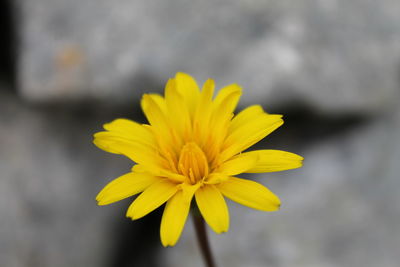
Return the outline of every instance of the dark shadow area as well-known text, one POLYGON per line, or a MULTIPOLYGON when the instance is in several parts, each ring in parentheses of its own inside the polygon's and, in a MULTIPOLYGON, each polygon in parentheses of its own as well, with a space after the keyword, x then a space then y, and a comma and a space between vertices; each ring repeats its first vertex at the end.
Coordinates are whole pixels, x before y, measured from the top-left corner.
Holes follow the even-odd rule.
POLYGON ((371 116, 359 114, 341 114, 325 113, 313 109, 310 105, 303 101, 296 101, 281 106, 269 112, 272 114, 283 114, 284 124, 256 145, 256 149, 279 147, 279 149, 286 149, 290 150, 302 148, 342 134, 366 123, 372 119, 371 116))
MULTIPOLYGON (((152 76, 146 72, 142 72, 132 77, 129 81, 125 81, 123 84, 127 83, 134 93, 127 92, 125 99, 115 99, 111 98, 106 100, 102 99, 101 100, 88 97, 84 97, 76 99, 65 98, 49 99, 31 101, 19 98, 15 100, 20 101, 20 104, 39 111, 45 114, 67 114, 77 120, 96 118, 104 121, 104 123, 108 122, 117 118, 125 118, 134 120, 140 123, 147 123, 141 108, 141 103, 140 103, 142 95, 146 93, 152 93, 163 94, 164 84, 155 77, 152 76)), ((124 85, 121 88, 129 86, 124 85)))
POLYGON ((0 33, 1 37, 0 48, 0 79, 8 84, 9 89, 15 90, 16 84, 16 37, 14 20, 13 15, 13 0, 4 0, 0 2, 0 33))
POLYGON ((148 266, 155 267, 159 266, 158 256, 158 251, 161 246, 159 234, 159 230, 163 206, 155 211, 136 221, 132 221, 128 218, 116 220, 115 229, 115 239, 113 242, 116 244, 110 254, 111 258, 110 262, 107 266, 114 267, 143 267, 148 266))

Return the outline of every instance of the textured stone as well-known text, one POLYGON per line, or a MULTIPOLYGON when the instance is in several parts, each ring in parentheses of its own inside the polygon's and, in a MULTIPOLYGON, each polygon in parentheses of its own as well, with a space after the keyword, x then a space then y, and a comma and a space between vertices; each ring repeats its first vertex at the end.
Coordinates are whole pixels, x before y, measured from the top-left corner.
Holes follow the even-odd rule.
POLYGON ((236 81, 247 89, 242 104, 258 102, 261 98, 268 106, 300 101, 309 103, 316 108, 331 112, 370 112, 391 108, 399 97, 397 73, 399 68, 400 33, 399 0, 370 1, 358 0, 340 2, 335 0, 263 1, 191 1, 173 0, 169 1, 89 0, 15 0, 19 17, 17 30, 20 38, 18 68, 18 83, 21 94, 27 99, 35 101, 61 101, 94 99, 118 104, 149 90, 160 91, 163 83, 177 71, 189 72, 201 80, 211 77, 217 79, 219 86, 236 81), (143 80, 155 82, 150 85, 143 80))
MULTIPOLYGON (((92 144, 92 134, 100 129, 101 125, 105 120, 105 112, 96 116, 88 114, 88 110, 77 108, 48 108, 28 107, 14 97, 3 92, 0 87, 0 168, 1 172, 0 189, 0 266, 21 267, 25 266, 36 267, 56 266, 67 267, 110 266, 114 262, 123 262, 134 257, 138 267, 146 264, 139 264, 151 249, 147 247, 149 242, 156 233, 141 239, 140 246, 148 250, 144 252, 136 245, 135 251, 140 255, 124 255, 123 251, 114 252, 118 248, 123 247, 121 234, 137 238, 141 223, 134 224, 125 218, 126 205, 130 202, 124 201, 108 207, 100 207, 96 205, 95 197, 99 190, 110 180, 129 171, 131 164, 128 160, 103 153, 92 144), (115 255, 120 255, 121 259, 115 259, 115 255), (120 227, 125 225, 129 223, 129 227, 120 227)), ((135 247, 129 239, 130 248, 135 247)), ((114 266, 128 266, 121 263, 114 266)), ((146 259, 146 263, 154 261, 146 259)))
MULTIPOLYGON (((231 227, 228 233, 217 235, 209 229, 209 234, 219 266, 237 267, 242 266, 260 267, 265 266, 313 266, 324 267, 339 266, 372 267, 377 266, 394 267, 398 265, 399 257, 397 248, 400 244, 400 234, 397 230, 400 218, 399 195, 400 182, 398 178, 400 154, 400 146, 397 140, 400 133, 400 112, 357 127, 322 142, 309 145, 297 152, 305 157, 304 167, 297 170, 270 174, 257 177, 260 182, 270 187, 282 199, 282 207, 279 212, 265 213, 253 210, 230 202, 231 227)), ((189 266, 201 267, 203 262, 194 262, 194 258, 200 259, 191 221, 187 226, 181 241, 173 250, 163 251, 163 256, 167 265, 177 267, 189 266)))
POLYGON ((390 267, 398 266, 400 239, 398 224, 400 217, 399 203, 400 115, 398 108, 399 90, 400 2, 395 0, 370 1, 358 0, 342 2, 333 0, 265 1, 194 1, 64 0, 15 0, 17 31, 19 37, 17 71, 19 93, 24 101, 0 88, 0 266, 61 266, 162 266, 202 266, 191 222, 187 224, 181 240, 175 248, 153 251, 161 246, 158 239, 159 213, 132 223, 123 216, 129 200, 107 207, 97 207, 93 198, 106 182, 127 171, 132 163, 119 157, 101 152, 91 144, 91 134, 100 129, 101 123, 121 115, 126 116, 139 109, 137 98, 144 92, 161 91, 165 81, 177 71, 186 71, 202 81, 209 77, 215 78, 219 86, 236 81, 246 89, 240 104, 261 103, 268 109, 282 113, 303 103, 316 118, 304 115, 288 114, 287 124, 263 144, 270 148, 284 149, 302 154, 306 160, 302 169, 253 177, 268 186, 281 197, 283 204, 281 212, 265 214, 230 202, 231 228, 227 234, 219 235, 209 232, 219 266, 282 267, 290 266, 323 267, 339 266, 390 267), (350 118, 345 128, 335 121, 351 114, 363 114, 363 124, 356 124, 350 118), (94 106, 95 101, 111 103, 113 110, 105 110, 104 105, 94 106), (84 101, 85 105, 55 105, 63 102, 84 101), (48 102, 48 107, 29 106, 30 102, 48 102), (286 128, 297 123, 295 131, 286 128))
MULTIPOLYGON (((129 200, 106 207, 97 207, 93 198, 107 181, 127 171, 132 163, 116 155, 109 155, 95 148, 91 143, 91 134, 100 129, 101 123, 124 114, 132 114, 131 110, 139 104, 134 103, 129 111, 108 111, 101 107, 58 106, 40 107, 30 106, 2 90, 0 85, 0 167, 1 171, 0 188, 0 266, 22 267, 73 266, 81 267, 92 266, 161 266, 165 267, 202 266, 195 239, 192 224, 188 222, 181 240, 175 248, 154 251, 161 247, 158 236, 159 216, 147 221, 148 216, 133 223, 123 216, 129 200), (134 228, 129 232, 125 231, 121 224, 134 228), (148 228, 138 228, 143 223, 148 228)), ((219 265, 232 267, 241 266, 313 266, 324 267, 339 266, 372 267, 376 266, 393 267, 398 265, 398 249, 400 242, 398 227, 400 216, 399 172, 400 146, 398 139, 400 132, 400 111, 392 110, 348 127, 339 127, 335 134, 305 138, 303 134, 325 126, 309 124, 310 116, 304 116, 297 122, 301 128, 284 133, 294 122, 288 124, 268 138, 262 147, 289 150, 305 156, 305 165, 301 169, 255 177, 279 195, 283 203, 281 212, 265 213, 249 209, 230 202, 231 224, 230 231, 224 235, 209 234, 219 265)), ((327 116, 320 124, 332 124, 327 116)))

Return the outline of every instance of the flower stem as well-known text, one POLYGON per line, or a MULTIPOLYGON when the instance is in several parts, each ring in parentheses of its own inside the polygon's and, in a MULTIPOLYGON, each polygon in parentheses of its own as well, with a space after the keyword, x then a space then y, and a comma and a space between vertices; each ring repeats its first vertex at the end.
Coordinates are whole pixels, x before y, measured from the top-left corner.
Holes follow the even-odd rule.
POLYGON ((202 216, 198 214, 192 213, 193 215, 193 219, 196 232, 196 234, 198 242, 202 255, 207 267, 216 267, 208 241, 207 234, 205 226, 205 222, 202 216))

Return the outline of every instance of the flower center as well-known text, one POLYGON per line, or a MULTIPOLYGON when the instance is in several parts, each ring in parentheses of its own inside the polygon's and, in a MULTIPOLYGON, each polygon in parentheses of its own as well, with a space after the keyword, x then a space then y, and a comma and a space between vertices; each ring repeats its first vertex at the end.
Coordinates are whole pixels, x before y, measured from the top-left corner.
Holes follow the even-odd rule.
POLYGON ((200 181, 209 174, 209 168, 206 156, 200 147, 194 142, 190 142, 185 144, 182 149, 180 155, 178 165, 178 169, 181 174, 187 177, 190 183, 194 184, 200 181))

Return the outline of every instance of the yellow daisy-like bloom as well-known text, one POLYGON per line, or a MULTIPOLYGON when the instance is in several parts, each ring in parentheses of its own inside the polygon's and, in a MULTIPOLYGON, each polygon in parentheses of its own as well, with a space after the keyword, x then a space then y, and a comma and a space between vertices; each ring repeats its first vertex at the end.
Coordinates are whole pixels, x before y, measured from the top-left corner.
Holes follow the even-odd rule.
POLYGON ((236 177, 242 173, 261 173, 286 170, 301 167, 303 158, 293 153, 276 150, 260 150, 243 152, 283 124, 282 115, 267 114, 259 105, 250 106, 234 116, 234 111, 240 98, 242 89, 238 85, 234 84, 222 88, 214 99, 214 81, 210 79, 205 82, 201 91, 193 77, 183 73, 177 73, 175 78, 169 80, 166 86, 164 97, 157 94, 144 94, 141 105, 149 124, 141 124, 125 119, 117 119, 110 123, 104 125, 105 131, 94 134, 94 143, 100 148, 108 152, 125 155, 136 163, 130 172, 112 181, 97 195, 98 205, 106 205, 137 194, 141 193, 128 208, 126 215, 134 220, 143 217, 166 202, 160 229, 161 241, 164 246, 174 246, 181 234, 188 215, 193 197, 201 214, 210 227, 218 234, 229 230, 229 215, 224 196, 248 207, 264 211, 274 211, 280 208, 280 199, 264 186, 253 181, 236 177))

